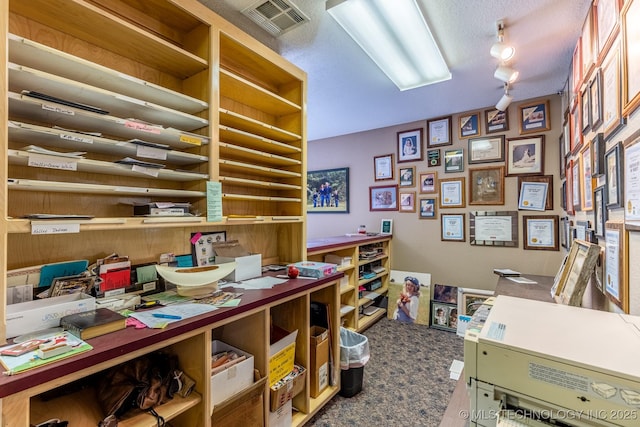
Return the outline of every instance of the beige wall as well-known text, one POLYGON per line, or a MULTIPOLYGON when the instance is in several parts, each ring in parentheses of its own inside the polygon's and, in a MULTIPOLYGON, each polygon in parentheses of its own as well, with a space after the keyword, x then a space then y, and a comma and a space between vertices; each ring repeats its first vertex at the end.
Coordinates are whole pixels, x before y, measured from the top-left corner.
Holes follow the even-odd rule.
MULTIPOLYGON (((380 231, 380 219, 393 218, 392 265, 393 269, 430 273, 433 283, 445 284, 483 289, 494 289, 497 279, 492 270, 499 267, 511 268, 528 274, 555 275, 564 255, 564 251, 523 250, 521 215, 552 214, 562 216, 561 201, 561 184, 558 173, 559 165, 559 139, 563 126, 563 114, 560 96, 554 94, 536 99, 550 101, 551 130, 545 133, 544 174, 554 176, 553 190, 554 210, 544 212, 520 211, 518 220, 519 238, 518 248, 509 248, 474 246, 469 244, 469 211, 517 211, 518 202, 517 177, 505 177, 505 204, 492 206, 469 206, 458 209, 446 209, 447 213, 466 213, 466 242, 442 242, 440 238, 440 210, 437 211, 437 220, 420 220, 417 213, 402 213, 397 211, 369 212, 369 186, 398 183, 397 147, 397 132, 422 128, 426 139, 426 120, 364 132, 309 142, 308 167, 309 171, 345 167, 350 169, 349 196, 350 213, 346 214, 309 213, 308 218, 308 239, 355 232, 359 224, 365 224, 368 231, 380 231), (375 181, 373 173, 373 157, 394 153, 394 181, 375 181)), ((434 168, 427 168, 426 155, 426 146, 423 146, 424 161, 404 163, 400 166, 416 166, 416 174, 436 170, 439 178, 463 176, 468 180, 467 139, 461 140, 456 136, 459 114, 453 114, 453 145, 441 147, 441 157, 446 149, 463 148, 465 160, 464 173, 444 173, 444 165, 434 168)), ((508 109, 510 130, 504 134, 508 138, 519 137, 518 106, 535 100, 512 104, 508 109)), ((475 167, 498 165, 502 163, 489 163, 470 166, 475 167)), ((418 187, 411 188, 403 187, 403 190, 419 191, 418 187)), ((492 107, 479 110, 483 122, 484 110, 492 107)))

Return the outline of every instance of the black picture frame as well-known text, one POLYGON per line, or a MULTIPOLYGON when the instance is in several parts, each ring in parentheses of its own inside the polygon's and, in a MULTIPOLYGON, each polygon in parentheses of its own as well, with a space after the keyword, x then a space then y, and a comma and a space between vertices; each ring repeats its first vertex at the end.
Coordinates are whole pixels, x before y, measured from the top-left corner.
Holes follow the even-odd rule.
POLYGON ((457 304, 452 304, 435 301, 431 301, 431 323, 430 327, 441 330, 455 333, 457 330, 457 319, 458 311, 457 304))
POLYGON ((605 170, 604 167, 605 142, 603 133, 599 133, 592 139, 591 143, 592 177, 596 177, 604 175, 605 170))
POLYGON ((605 185, 598 187, 594 189, 594 194, 593 198, 594 202, 594 207, 593 211, 594 215, 594 233, 597 237, 604 238, 606 221, 608 220, 608 210, 606 206, 607 201, 606 196, 605 185))
POLYGON ((310 171, 307 172, 307 213, 349 213, 349 167, 310 171), (330 189, 326 191, 326 183, 329 183, 330 189), (323 194, 322 191, 329 192, 323 194), (324 200, 320 198, 324 196, 324 200), (325 206, 328 202, 329 206, 325 206))
POLYGON ((606 205, 609 209, 622 207, 623 201, 623 169, 622 164, 623 160, 622 153, 622 143, 618 142, 605 153, 605 175, 607 204, 606 205))

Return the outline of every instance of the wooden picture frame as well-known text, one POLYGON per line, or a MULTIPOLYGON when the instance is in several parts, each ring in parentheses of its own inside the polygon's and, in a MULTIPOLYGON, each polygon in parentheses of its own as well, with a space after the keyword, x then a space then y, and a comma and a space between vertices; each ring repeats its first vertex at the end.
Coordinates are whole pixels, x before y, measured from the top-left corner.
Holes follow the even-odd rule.
POLYGON ((551 129, 550 111, 549 100, 547 100, 520 105, 518 108, 519 116, 519 129, 521 135, 526 134, 547 131, 551 129))
POLYGON ((437 212, 436 205, 437 201, 436 198, 419 198, 419 219, 437 219, 437 212))
POLYGON ((419 177, 420 181, 420 193, 425 194, 438 193, 437 186, 438 182, 437 177, 437 172, 435 171, 431 172, 420 173, 419 177))
POLYGON ((427 159, 428 167, 437 167, 441 165, 441 160, 440 149, 430 149, 432 150, 427 150, 427 159))
POLYGON ((573 160, 569 159, 567 163, 565 185, 565 200, 566 198, 565 205, 565 210, 569 215, 573 215, 575 212, 573 206, 573 185, 574 181, 573 176, 573 160))
POLYGON ((520 208, 520 202, 522 199, 522 192, 524 183, 545 183, 547 187, 546 195, 545 199, 542 204, 542 209, 533 209, 536 210, 554 210, 553 189, 553 185, 554 177, 551 175, 541 175, 537 176, 528 176, 518 177, 518 183, 517 181, 518 190, 519 210, 520 208))
POLYGON ((509 121, 508 108, 503 111, 499 110, 494 108, 495 109, 489 109, 484 111, 485 125, 485 133, 489 134, 509 131, 509 121))
POLYGON ((618 142, 605 153, 605 167, 607 208, 611 209, 623 207, 623 191, 622 187, 624 182, 622 178, 623 172, 623 166, 622 168, 623 158, 621 157, 622 147, 622 143, 618 142))
POLYGON ((593 7, 589 7, 584 21, 582 26, 581 39, 581 43, 582 73, 583 79, 587 79, 591 72, 595 64, 594 35, 594 24, 593 7))
POLYGON ((398 172, 399 180, 399 187, 415 187, 415 169, 414 165, 409 167, 400 167, 398 172))
POLYGON ((506 176, 531 175, 540 175, 544 174, 544 147, 545 135, 532 136, 515 138, 508 138, 506 144, 506 176))
POLYGON ((607 141, 621 129, 625 126, 626 120, 622 113, 622 104, 621 97, 622 91, 621 68, 621 61, 620 56, 621 52, 620 43, 616 42, 610 49, 601 66, 601 80, 602 114, 603 120, 602 129, 605 141, 607 141))
POLYGON ((604 238, 605 228, 605 224, 608 219, 608 210, 606 206, 606 195, 605 186, 603 185, 598 187, 594 191, 594 210, 593 208, 594 216, 594 232, 597 237, 604 238))
POLYGON ((446 150, 444 154, 444 160, 445 168, 444 173, 455 173, 464 171, 464 154, 463 149, 454 149, 452 150, 446 150))
POLYGON ((337 168, 324 170, 310 171, 307 172, 307 186, 308 190, 307 209, 307 213, 349 213, 349 167, 345 168, 337 168), (326 183, 329 183, 329 188, 326 187, 326 183))
POLYGON ((457 323, 458 313, 457 304, 453 304, 434 301, 431 301, 431 328, 442 330, 455 333, 457 330, 457 323))
POLYGON ((480 135, 480 115, 477 111, 476 113, 464 114, 459 116, 458 132, 460 140, 467 138, 480 135))
POLYGON ((568 217, 564 217, 560 219, 560 228, 559 232, 560 236, 560 243, 563 248, 569 249, 570 245, 570 235, 571 227, 573 223, 568 217))
POLYGON ((441 179, 438 181, 440 197, 439 200, 440 204, 439 209, 454 208, 461 208, 465 207, 465 177, 457 177, 455 178, 451 178, 441 179))
POLYGON ((593 208, 593 183, 591 169, 592 160, 591 159, 591 149, 589 144, 586 144, 580 152, 579 160, 580 172, 580 187, 581 209, 583 211, 591 211, 593 208))
POLYGON ((475 212, 470 212, 470 245, 481 246, 518 247, 518 211, 477 211, 475 212))
POLYGON ((466 241, 465 232, 465 213, 459 213, 457 214, 441 214, 441 241, 447 241, 464 242, 466 241))
POLYGON ((468 191, 469 195, 468 200, 469 205, 504 205, 504 166, 494 166, 490 167, 474 168, 469 170, 469 182, 468 191))
POLYGON ((623 105, 622 112, 623 116, 629 116, 640 104, 640 54, 636 48, 640 43, 640 27, 637 22, 640 22, 640 0, 626 0, 621 12, 622 34, 622 78, 623 84, 622 99, 623 105))
POLYGON ((580 184, 581 180, 580 173, 580 163, 578 158, 576 161, 571 160, 572 173, 572 201, 573 211, 581 211, 581 197, 580 184))
POLYGON ((369 187, 369 211, 398 211, 398 185, 388 185, 386 186, 373 186, 369 187))
POLYGON ((373 160, 374 162, 374 177, 375 181, 391 180, 394 179, 394 169, 393 154, 385 154, 387 155, 374 156, 373 160))
POLYGON ((577 153, 581 147, 583 143, 583 136, 581 128, 581 121, 580 117, 581 109, 578 101, 571 111, 570 118, 570 133, 571 137, 570 142, 570 153, 577 153))
POLYGON ((399 211, 407 213, 416 211, 416 191, 399 191, 399 211))
POLYGON ((533 216, 523 215, 523 250, 540 250, 559 251, 559 243, 558 239, 559 233, 559 215, 543 215, 533 216))
POLYGON ((423 128, 419 128, 400 132, 397 132, 397 162, 399 163, 415 161, 423 161, 423 128))
POLYGON ((605 145, 603 133, 599 133, 595 135, 590 144, 591 148, 592 168, 591 172, 593 177, 598 177, 604 175, 605 171, 604 163, 605 145))
POLYGON ((619 29, 619 22, 620 4, 619 0, 594 0, 595 16, 595 20, 597 32, 595 39, 597 43, 597 56, 601 62, 602 59, 607 53, 619 29))
POLYGON ((581 42, 581 38, 578 38, 576 45, 573 52, 572 59, 572 74, 571 72, 572 80, 572 85, 571 89, 574 94, 578 94, 580 87, 582 83, 582 66, 581 51, 582 47, 581 42))
POLYGON ((628 170, 624 172, 623 199, 624 205, 624 217, 626 223, 640 221, 640 174, 637 165, 640 164, 640 130, 638 130, 624 141, 624 160, 622 163, 626 166, 628 170))
POLYGON ((580 130, 583 135, 587 134, 591 130, 590 123, 590 110, 589 89, 588 84, 580 94, 580 106, 581 126, 580 130))
POLYGON ((552 296, 557 303, 574 306, 581 306, 582 301, 582 297, 597 261, 600 254, 600 246, 596 244, 588 242, 582 240, 574 239, 570 247, 569 252, 559 271, 556 276, 556 280, 552 289, 552 296))
POLYGON ((602 109, 602 95, 601 84, 602 78, 601 73, 601 69, 599 69, 594 72, 594 76, 589 85, 589 97, 590 127, 593 132, 597 131, 603 122, 602 109))
POLYGON ((458 287, 458 314, 465 316, 472 316, 482 304, 486 303, 486 300, 494 295, 493 291, 478 289, 466 288, 458 287))
POLYGON ((447 116, 443 117, 437 118, 427 120, 427 148, 433 148, 452 144, 452 116, 447 116))
POLYGON ((489 137, 470 138, 468 141, 468 164, 475 164, 497 162, 503 162, 505 158, 504 150, 505 140, 504 134, 499 136, 489 137))
POLYGON ((605 224, 605 256, 604 285, 605 295, 615 304, 627 314, 629 310, 628 303, 628 283, 626 280, 626 274, 627 256, 628 250, 626 236, 626 231, 622 222, 607 221, 605 224))

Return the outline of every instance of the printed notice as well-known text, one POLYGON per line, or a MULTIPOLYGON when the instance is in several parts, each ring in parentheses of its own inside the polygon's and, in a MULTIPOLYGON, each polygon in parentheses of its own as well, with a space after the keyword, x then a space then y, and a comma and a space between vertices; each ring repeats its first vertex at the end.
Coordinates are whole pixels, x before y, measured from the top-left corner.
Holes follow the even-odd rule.
POLYGON ((222 221, 222 187, 220 182, 214 181, 208 181, 206 186, 207 192, 207 221, 211 222, 222 221))

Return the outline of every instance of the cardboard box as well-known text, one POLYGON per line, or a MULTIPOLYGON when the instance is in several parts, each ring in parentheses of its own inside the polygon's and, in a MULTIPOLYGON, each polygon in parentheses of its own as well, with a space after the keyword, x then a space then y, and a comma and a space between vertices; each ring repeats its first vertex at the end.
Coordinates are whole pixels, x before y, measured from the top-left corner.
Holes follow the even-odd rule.
POLYGON ((11 337, 60 326, 60 318, 67 315, 92 310, 96 308, 95 298, 89 295, 82 293, 66 295, 36 300, 15 304, 8 305, 6 308, 6 333, 7 337, 11 337))
POLYGON ((324 258, 324 262, 327 263, 332 263, 337 265, 340 267, 346 267, 352 265, 352 257, 343 257, 333 254, 327 254, 324 258))
POLYGON ((235 257, 231 257, 215 256, 215 263, 219 264, 237 261, 236 269, 223 279, 233 281, 238 281, 245 280, 261 276, 262 274, 262 261, 261 254, 251 254, 251 255, 235 257))
POLYGON ((329 380, 329 334, 327 329, 317 326, 312 326, 310 332, 310 362, 309 371, 311 388, 310 393, 311 397, 316 397, 328 386, 329 380))
POLYGON ((300 276, 319 278, 322 278, 333 274, 337 272, 337 266, 336 264, 308 261, 302 261, 292 264, 287 265, 290 266, 294 266, 299 269, 300 276))
POLYGON ((247 426, 264 427, 264 388, 267 378, 266 376, 260 379, 260 375, 258 371, 254 369, 254 383, 243 391, 220 403, 213 408, 211 419, 211 424, 217 427, 245 427, 247 426))
POLYGON ((303 390, 305 385, 306 370, 303 366, 295 365, 292 371, 282 379, 270 387, 270 410, 275 411, 286 403, 303 390))
POLYGON ((246 356, 246 359, 231 366, 223 371, 211 376, 211 404, 212 408, 253 384, 254 372, 254 356, 220 341, 214 340, 212 343, 212 355, 224 351, 234 351, 241 355, 246 356))
POLYGON ((289 400, 282 406, 275 411, 269 413, 269 427, 291 427, 292 423, 292 402, 293 401, 289 400))
POLYGON ((271 328, 270 340, 269 369, 269 387, 273 385, 292 371, 294 367, 295 353, 295 346, 297 334, 297 329, 291 333, 275 325, 271 328))

